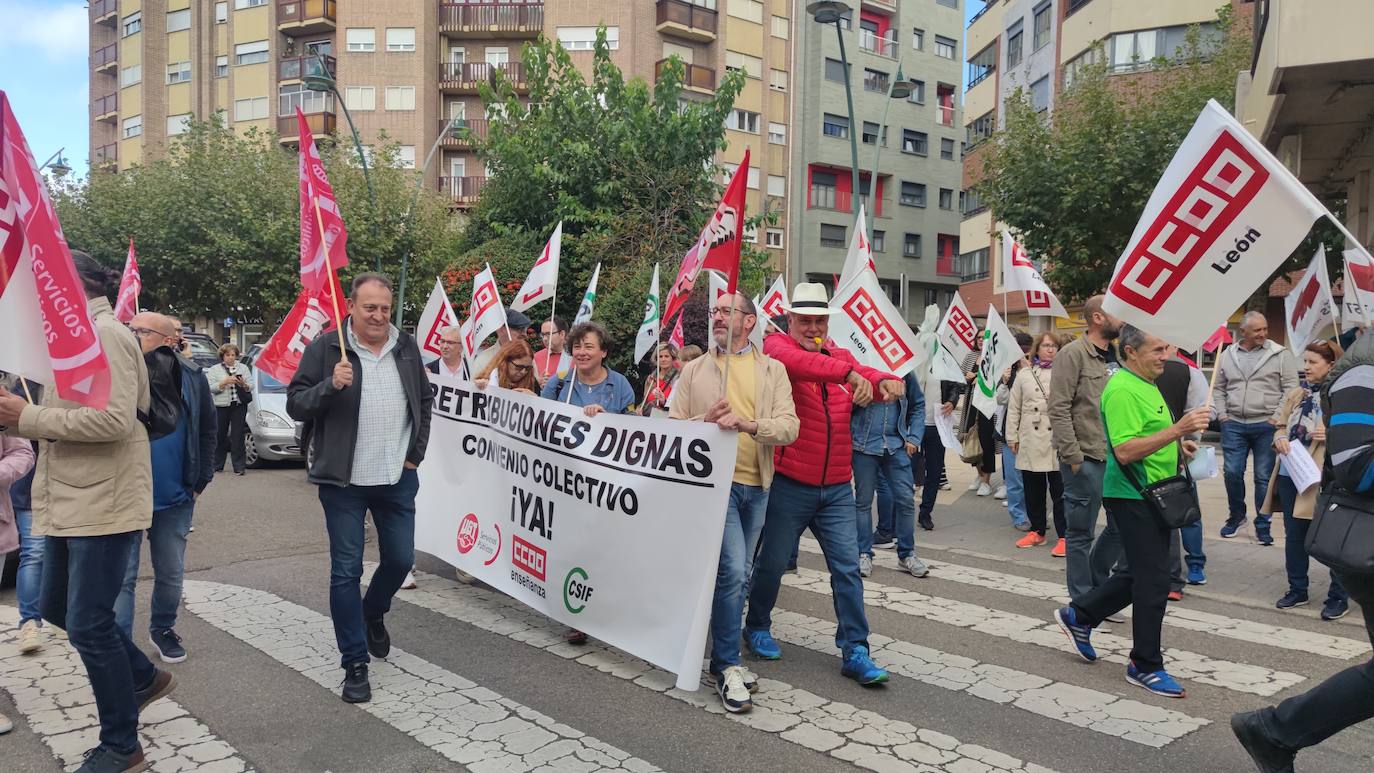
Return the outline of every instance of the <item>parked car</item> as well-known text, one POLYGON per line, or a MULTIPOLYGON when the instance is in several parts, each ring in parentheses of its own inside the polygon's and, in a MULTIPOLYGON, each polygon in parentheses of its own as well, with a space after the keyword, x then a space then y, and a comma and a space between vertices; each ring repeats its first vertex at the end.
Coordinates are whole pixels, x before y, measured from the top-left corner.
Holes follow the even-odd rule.
POLYGON ((254 381, 254 398, 247 410, 245 449, 246 463, 251 467, 259 467, 263 462, 285 460, 298 461, 304 458, 296 430, 296 423, 289 418, 286 410, 287 386, 260 369, 251 370, 254 381))
POLYGON ((221 361, 218 353, 219 345, 209 336, 204 334, 191 332, 183 332, 182 337, 191 345, 191 359, 198 365, 205 369, 212 367, 221 361))

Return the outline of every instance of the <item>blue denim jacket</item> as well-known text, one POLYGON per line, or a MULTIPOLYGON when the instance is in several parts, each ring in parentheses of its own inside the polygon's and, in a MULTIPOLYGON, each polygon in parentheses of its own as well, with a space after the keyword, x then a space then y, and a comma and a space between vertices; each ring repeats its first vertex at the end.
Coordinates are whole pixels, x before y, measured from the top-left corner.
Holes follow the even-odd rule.
MULTIPOLYGON (((919 381, 913 373, 908 373, 904 378, 906 393, 897 403, 900 419, 898 423, 898 438, 904 443, 921 444, 925 428, 924 397, 919 381)), ((881 417, 883 412, 871 408, 879 404, 875 402, 869 407, 862 408, 855 406, 851 418, 851 429, 852 447, 854 451, 871 455, 883 455, 887 447, 883 433, 881 417)))

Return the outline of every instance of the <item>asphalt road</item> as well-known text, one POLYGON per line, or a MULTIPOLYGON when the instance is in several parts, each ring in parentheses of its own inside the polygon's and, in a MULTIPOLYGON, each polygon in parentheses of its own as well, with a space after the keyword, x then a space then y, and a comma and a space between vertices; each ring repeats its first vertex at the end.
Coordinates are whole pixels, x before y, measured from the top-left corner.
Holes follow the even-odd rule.
MULTIPOLYGON (((1165 630, 1166 660, 1190 692, 1185 700, 1160 699, 1126 683, 1120 656, 1128 647, 1129 622, 1096 637, 1105 660, 1089 666, 1073 656, 1049 617, 1063 591, 1061 565, 1044 555, 1025 560, 1013 550, 923 549, 934 570, 923 580, 898 572, 892 552, 883 550, 866 590, 875 656, 894 671, 889 686, 866 690, 841 677, 833 640, 834 616, 822 557, 805 542, 800 574, 786 578, 775 620, 785 657, 776 663, 747 663, 764 679, 753 714, 727 717, 711 689, 680 693, 666 674, 596 642, 580 648, 562 643, 562 628, 497 593, 454 583, 451 570, 429 557, 420 557, 420 589, 402 592, 388 621, 397 653, 373 669, 374 701, 365 706, 344 705, 336 695, 341 675, 327 618, 328 553, 319 502, 298 465, 217 478, 199 503, 189 551, 185 603, 177 626, 191 657, 171 668, 179 681, 175 693, 146 712, 142 732, 154 770, 363 771, 477 770, 877 771, 1243 771, 1252 769, 1228 729, 1229 714, 1279 700, 1370 656, 1356 621, 1321 623, 1312 607, 1303 614, 1280 613, 1238 580, 1228 602, 1225 574, 1172 608, 1165 630)), ((0 707, 17 725, 0 743, 0 770, 58 771, 95 743, 94 713, 80 665, 65 642, 52 642, 39 656, 18 656, 12 641, 0 641, 0 707)), ((1365 723, 1300 756, 1298 770, 1356 773, 1374 769, 1374 723, 1365 723)), ((937 531, 917 537, 941 546, 943 524, 970 523, 989 529, 1006 521, 1000 506, 955 487, 936 511, 937 531)), ((142 646, 151 576, 146 557, 135 627, 142 646)), ((15 620, 13 591, 0 595, 0 627, 15 620)), ((653 545, 634 559, 653 572, 653 545)), ((1255 548, 1257 559, 1274 564, 1276 551, 1255 548)), ((1314 571, 1314 599, 1326 584, 1314 571)))

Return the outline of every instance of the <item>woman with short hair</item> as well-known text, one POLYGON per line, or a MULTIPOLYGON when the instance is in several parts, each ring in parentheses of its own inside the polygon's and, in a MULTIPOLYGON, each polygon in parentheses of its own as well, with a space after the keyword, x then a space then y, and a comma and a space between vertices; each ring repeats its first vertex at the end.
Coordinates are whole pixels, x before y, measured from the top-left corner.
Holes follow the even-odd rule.
POLYGON ((240 350, 235 344, 227 343, 218 348, 221 362, 208 369, 206 373, 217 415, 217 442, 215 454, 216 472, 224 470, 226 452, 231 455, 233 472, 237 475, 245 475, 245 433, 247 404, 252 398, 252 384, 251 369, 239 362, 240 350))
POLYGON ((583 322, 574 326, 567 337, 566 351, 571 353, 573 365, 568 376, 548 379, 540 396, 582 407, 588 417, 604 412, 626 414, 634 401, 633 390, 628 380, 621 374, 606 367, 605 362, 610 352, 609 336, 605 328, 594 322, 583 322))

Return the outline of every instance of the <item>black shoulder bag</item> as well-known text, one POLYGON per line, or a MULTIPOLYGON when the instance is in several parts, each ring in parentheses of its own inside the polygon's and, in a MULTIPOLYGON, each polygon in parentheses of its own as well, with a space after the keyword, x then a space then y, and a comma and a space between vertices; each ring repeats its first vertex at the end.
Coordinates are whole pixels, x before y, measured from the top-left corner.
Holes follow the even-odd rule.
MULTIPOLYGON (((1117 458, 1116 463, 1132 486, 1136 490, 1165 528, 1175 529, 1194 524, 1201 520, 1201 510, 1195 486, 1182 452, 1181 442, 1179 442, 1179 458, 1183 472, 1142 487, 1131 464, 1121 464, 1117 458)), ((1109 432, 1105 426, 1104 416, 1104 433, 1107 437, 1108 451, 1115 458, 1109 432)))

